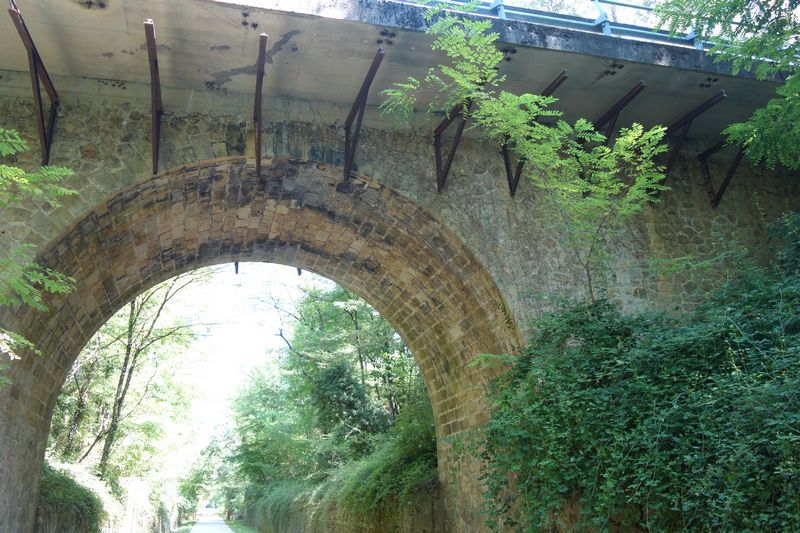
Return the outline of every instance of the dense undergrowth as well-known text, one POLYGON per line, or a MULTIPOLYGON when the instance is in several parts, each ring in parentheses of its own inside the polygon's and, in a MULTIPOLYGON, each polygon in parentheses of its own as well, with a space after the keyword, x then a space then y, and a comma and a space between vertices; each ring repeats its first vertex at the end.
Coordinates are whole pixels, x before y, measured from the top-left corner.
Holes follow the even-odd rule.
POLYGON ((276 531, 292 531, 292 522, 299 516, 308 516, 308 523, 321 529, 333 522, 340 524, 364 522, 380 523, 380 519, 390 509, 394 511, 413 504, 416 496, 429 494, 437 485, 437 465, 435 435, 431 407, 427 401, 420 401, 406 406, 386 435, 381 436, 374 445, 374 451, 361 458, 341 465, 327 473, 323 481, 313 482, 306 480, 280 480, 257 488, 251 487, 247 504, 252 521, 263 524, 276 531))
POLYGON ((607 531, 619 526, 636 527, 646 531, 700 531, 755 532, 800 530, 800 273, 800 215, 785 216, 776 230, 785 245, 771 267, 747 267, 737 279, 712 292, 690 316, 676 319, 661 315, 626 316, 607 301, 575 305, 542 318, 525 355, 515 360, 512 371, 495 383, 493 394, 494 413, 486 432, 485 456, 489 522, 496 530, 543 530, 560 521, 567 530, 607 531), (516 492, 521 498, 508 499, 509 492, 516 492))
POLYGON ((436 442, 432 410, 422 378, 410 352, 390 325, 370 306, 339 286, 321 289, 309 289, 288 318, 292 324, 291 334, 284 339, 288 348, 279 361, 280 372, 269 365, 254 372, 233 401, 234 422, 230 430, 214 439, 181 485, 185 515, 190 515, 200 500, 207 500, 222 508, 230 518, 244 516, 249 524, 265 532, 370 531, 370 524, 386 524, 387 516, 411 505, 421 495, 429 495, 437 490, 436 442))
POLYGON ((103 514, 103 506, 99 497, 88 488, 78 483, 66 473, 56 469, 45 463, 40 481, 37 517, 37 531, 50 531, 92 533, 100 531, 103 514))

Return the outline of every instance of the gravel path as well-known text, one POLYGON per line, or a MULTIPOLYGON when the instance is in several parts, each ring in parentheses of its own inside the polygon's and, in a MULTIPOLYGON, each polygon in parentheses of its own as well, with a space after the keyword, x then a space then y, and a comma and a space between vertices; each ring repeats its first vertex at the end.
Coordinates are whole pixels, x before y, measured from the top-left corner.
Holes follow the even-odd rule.
POLYGON ((218 516, 201 516, 192 529, 190 533, 233 533, 231 529, 227 526, 222 518, 218 516))

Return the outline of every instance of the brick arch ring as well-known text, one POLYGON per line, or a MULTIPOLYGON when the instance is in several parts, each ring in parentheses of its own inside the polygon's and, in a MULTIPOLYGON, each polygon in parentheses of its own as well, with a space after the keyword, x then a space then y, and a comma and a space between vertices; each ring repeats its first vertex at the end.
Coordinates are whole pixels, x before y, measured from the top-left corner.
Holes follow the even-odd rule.
MULTIPOLYGON (((214 160, 165 172, 118 194, 95 208, 41 253, 41 262, 76 279, 75 292, 50 299, 48 314, 25 310, 0 317, 0 323, 19 331, 35 343, 44 355, 25 358, 11 370, 14 382, 7 407, 0 416, 0 446, 7 448, 16 437, 20 462, 41 462, 52 409, 64 378, 82 348, 105 321, 139 293, 182 272, 219 263, 257 261, 290 265, 325 276, 364 298, 390 322, 410 348, 419 365, 432 402, 439 440, 484 423, 487 413, 483 400, 485 376, 479 368, 466 365, 479 353, 511 353, 519 348, 520 334, 493 278, 459 238, 420 206, 380 183, 356 176, 346 188, 338 187, 342 169, 318 163, 277 158, 264 161, 261 179, 255 175, 253 162, 240 157, 214 160)), ((33 481, 7 458, 0 463, 8 471, 8 482, 30 486, 33 481)))

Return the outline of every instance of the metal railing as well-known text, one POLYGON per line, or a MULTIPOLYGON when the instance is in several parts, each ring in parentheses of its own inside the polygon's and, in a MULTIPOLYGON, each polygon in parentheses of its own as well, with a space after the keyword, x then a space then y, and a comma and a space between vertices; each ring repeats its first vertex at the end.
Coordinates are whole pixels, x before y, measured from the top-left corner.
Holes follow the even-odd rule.
MULTIPOLYGON (((702 50, 706 50, 712 47, 712 43, 699 39, 693 31, 686 34, 674 34, 667 31, 613 21, 602 5, 616 6, 651 13, 655 10, 650 7, 613 0, 586 0, 594 5, 598 15, 594 19, 579 16, 507 5, 503 0, 483 0, 475 3, 471 14, 481 16, 520 21, 592 32, 607 35, 681 46, 691 47, 702 50)), ((442 3, 457 6, 465 6, 470 4, 469 0, 442 0, 442 3)), ((412 0, 390 0, 391 2, 423 6, 425 5, 412 0)))

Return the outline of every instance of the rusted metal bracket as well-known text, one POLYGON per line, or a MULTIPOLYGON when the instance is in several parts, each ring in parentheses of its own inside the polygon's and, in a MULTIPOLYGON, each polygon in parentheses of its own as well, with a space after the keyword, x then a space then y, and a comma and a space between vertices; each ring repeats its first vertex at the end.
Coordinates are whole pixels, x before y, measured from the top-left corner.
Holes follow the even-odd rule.
POLYGON ((607 111, 599 118, 595 122, 595 127, 598 131, 603 130, 602 132, 606 138, 606 144, 609 144, 615 131, 617 121, 622 110, 636 98, 647 86, 645 82, 641 80, 630 90, 607 111))
MULTIPOLYGON (((524 158, 519 159, 515 169, 513 169, 509 147, 507 142, 501 146, 501 154, 503 158, 511 197, 515 196, 525 162, 524 158)), ((566 74, 566 70, 562 70, 557 76, 541 93, 544 96, 551 96, 568 77, 566 74)))
POLYGON ((520 158, 517 163, 515 170, 512 170, 512 162, 507 143, 504 143, 501 148, 501 152, 503 159, 509 187, 510 196, 514 197, 521 177, 525 162, 525 158, 520 158))
POLYGON ((715 189, 713 183, 710 169, 708 165, 708 159, 717 152, 726 146, 724 141, 720 141, 697 156, 704 174, 705 184, 710 200, 710 204, 713 209, 717 208, 733 177, 742 159, 744 152, 743 147, 739 147, 735 156, 729 167, 725 177, 719 188, 715 189))
POLYGON ((54 131, 60 101, 56 90, 35 45, 19 9, 14 0, 9 0, 9 7, 8 11, 19 35, 27 51, 34 104, 34 109, 41 151, 41 165, 49 164, 54 131), (48 116, 46 121, 40 83, 44 86, 50 100, 50 107, 48 116))
POLYGON ((434 132, 434 147, 436 168, 437 186, 437 192, 441 193, 444 189, 454 157, 460 143, 467 120, 465 115, 471 107, 471 102, 455 105, 451 110, 448 115, 437 127, 434 132), (442 137, 452 123, 459 119, 459 123, 456 129, 456 133, 446 160, 443 157, 442 137))
POLYGON ((552 96, 555 92, 568 77, 566 74, 566 70, 562 70, 557 76, 541 93, 544 96, 552 96))
POLYGON ((159 166, 159 153, 161 129, 161 118, 164 112, 161 92, 156 40, 154 23, 152 19, 146 19, 144 25, 150 72, 151 100, 151 143, 153 174, 157 174, 159 166))
POLYGON ((262 33, 259 37, 259 45, 257 62, 256 67, 256 83, 254 109, 255 143, 256 171, 256 176, 261 177, 262 157, 262 134, 263 130, 262 117, 262 102, 263 82, 266 58, 266 51, 268 40, 268 34, 262 33))
POLYGON ((669 154, 666 169, 666 175, 668 177, 678 153, 686 141, 690 127, 695 119, 726 98, 727 94, 725 90, 720 91, 670 125, 666 130, 665 137, 677 139, 669 154))
POLYGON ((384 57, 384 50, 379 48, 366 75, 361 87, 345 122, 345 150, 344 173, 344 181, 348 181, 351 177, 363 119, 369 94, 369 90, 384 57), (355 121, 355 128, 352 127, 355 121))

